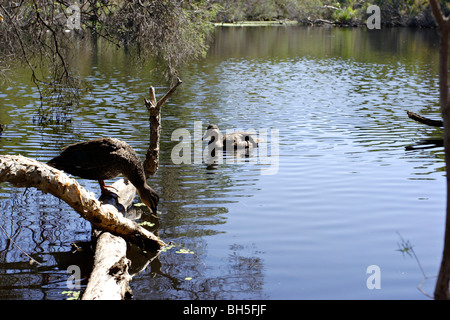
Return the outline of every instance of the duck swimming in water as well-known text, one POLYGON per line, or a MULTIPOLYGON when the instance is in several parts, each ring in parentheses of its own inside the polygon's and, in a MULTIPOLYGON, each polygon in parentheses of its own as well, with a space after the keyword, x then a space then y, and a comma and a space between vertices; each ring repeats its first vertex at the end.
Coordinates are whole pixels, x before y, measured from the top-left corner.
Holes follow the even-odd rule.
POLYGON ((61 154, 50 160, 47 164, 53 167, 82 178, 92 180, 98 180, 102 193, 111 193, 105 185, 104 180, 112 179, 121 174, 127 178, 135 187, 143 203, 154 213, 156 213, 156 208, 159 200, 159 196, 151 187, 147 185, 143 164, 136 153, 131 146, 124 141, 112 138, 100 138, 69 145, 63 148, 61 154))
POLYGON ((213 144, 214 142, 216 148, 220 148, 224 150, 233 149, 231 150, 243 149, 247 149, 257 147, 259 142, 263 140, 253 137, 257 134, 250 132, 235 132, 227 134, 222 134, 218 126, 214 124, 208 126, 206 134, 203 136, 203 140, 210 139, 207 145, 213 144))

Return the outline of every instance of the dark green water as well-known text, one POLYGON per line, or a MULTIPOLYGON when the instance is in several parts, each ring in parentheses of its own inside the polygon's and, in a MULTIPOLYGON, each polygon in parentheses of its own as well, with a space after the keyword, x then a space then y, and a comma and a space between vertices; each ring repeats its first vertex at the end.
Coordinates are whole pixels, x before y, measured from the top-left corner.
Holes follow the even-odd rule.
MULTIPOLYGON (((157 231, 162 239, 176 245, 134 276, 132 287, 136 299, 429 299, 416 288, 427 277, 422 289, 431 295, 440 262, 444 231, 445 187, 443 148, 405 151, 405 147, 421 140, 441 137, 441 130, 415 123, 406 116, 406 109, 438 119, 438 39, 434 30, 388 29, 381 30, 275 27, 217 29, 214 42, 206 58, 180 69, 183 84, 163 109, 160 169, 149 182, 160 195, 161 223, 157 231), (211 122, 226 130, 253 129, 267 140, 249 158, 226 155, 219 165, 212 168, 201 161, 202 147, 197 138, 211 122), (381 288, 369 290, 367 267, 379 266, 381 288), (180 132, 190 148, 183 164, 174 160, 173 150, 180 146, 180 132), (412 244, 413 251, 401 252, 403 240, 412 244)), ((78 70, 93 88, 70 113, 71 123, 41 126, 33 122, 39 106, 37 94, 25 71, 11 71, 11 82, 0 86, 0 122, 7 125, 0 139, 0 153, 25 155, 43 161, 55 156, 64 144, 109 135, 127 141, 144 157, 148 139, 148 115, 143 102, 152 84, 161 96, 168 88, 150 72, 151 62, 138 66, 123 52, 104 45, 93 50, 83 45, 77 52, 78 70)), ((90 226, 63 202, 33 189, 25 191, 2 183, 0 189, 1 224, 23 250, 44 262, 41 266, 29 266, 27 258, 0 233, 0 299, 66 299, 68 265, 79 265, 85 277, 92 257, 71 254, 71 243, 90 241, 90 226)), ((135 252, 132 257, 134 272, 145 264, 145 257, 135 252)), ((96 182, 78 179, 81 184, 99 195, 96 182)))

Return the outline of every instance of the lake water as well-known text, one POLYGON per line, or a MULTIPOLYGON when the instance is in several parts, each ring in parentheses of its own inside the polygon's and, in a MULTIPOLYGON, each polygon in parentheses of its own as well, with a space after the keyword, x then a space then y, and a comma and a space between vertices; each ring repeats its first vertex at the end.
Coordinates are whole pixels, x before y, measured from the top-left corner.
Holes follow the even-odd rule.
MULTIPOLYGON (((438 74, 438 36, 434 30, 391 29, 380 30, 282 27, 250 28, 217 28, 211 49, 206 57, 179 70, 183 83, 163 108, 160 169, 148 182, 160 195, 160 223, 157 232, 163 240, 175 244, 144 269, 146 258, 137 251, 130 252, 134 277, 131 284, 135 299, 429 299, 426 294, 432 295, 443 248, 445 197, 444 153, 442 147, 408 151, 404 148, 422 140, 442 137, 442 130, 417 123, 407 117, 406 109, 434 118, 439 118, 438 74), (205 146, 197 139, 211 122, 224 130, 253 129, 266 140, 247 158, 227 153, 215 167, 197 160, 205 146), (184 132, 184 140, 190 142, 183 164, 174 163, 173 149, 180 146, 180 139, 175 133, 184 132), (381 288, 368 289, 375 274, 381 288), (380 273, 367 272, 374 264, 380 273)), ((45 161, 56 155, 64 145, 101 136, 110 136, 126 140, 144 158, 148 139, 148 114, 143 102, 152 84, 161 96, 167 89, 165 82, 150 72, 153 66, 150 60, 140 65, 124 53, 104 44, 93 51, 83 45, 76 50, 79 73, 92 85, 92 90, 83 94, 80 104, 69 110, 70 123, 40 125, 34 121, 39 107, 38 95, 26 71, 16 70, 10 73, 11 81, 0 86, 0 121, 7 126, 0 138, 0 154, 20 154, 45 161)), ((30 266, 27 258, 0 232, 0 299, 67 299, 67 266, 79 265, 85 278, 93 258, 88 252, 72 254, 71 243, 82 244, 90 240, 90 225, 66 204, 34 189, 19 189, 5 183, 0 185, 1 226, 23 250, 43 263, 39 266, 30 266)), ((99 195, 97 182, 78 179, 81 184, 99 195)))

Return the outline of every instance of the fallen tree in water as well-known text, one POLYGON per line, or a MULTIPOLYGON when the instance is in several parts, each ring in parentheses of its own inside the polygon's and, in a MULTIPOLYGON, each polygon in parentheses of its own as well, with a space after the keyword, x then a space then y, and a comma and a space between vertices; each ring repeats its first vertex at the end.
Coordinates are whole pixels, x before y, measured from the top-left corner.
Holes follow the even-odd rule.
MULTIPOLYGON (((113 188, 117 191, 112 194, 104 194, 97 200, 95 195, 84 188, 74 179, 67 176, 64 172, 39 161, 18 155, 0 155, 0 182, 8 182, 17 187, 34 187, 45 193, 49 193, 63 200, 92 225, 95 248, 94 266, 84 293, 82 297, 83 300, 106 299, 125 299, 131 295, 129 284, 132 277, 128 272, 130 262, 126 257, 127 243, 135 244, 147 252, 153 252, 148 261, 153 260, 157 255, 159 250, 166 245, 158 236, 124 216, 136 195, 136 188, 127 179, 120 179, 114 183, 113 188)), ((145 100, 146 106, 150 113, 150 143, 145 162, 147 177, 154 174, 158 167, 159 158, 160 112, 162 106, 182 82, 178 79, 177 83, 157 103, 153 87, 150 87, 150 101, 145 100)))
MULTIPOLYGON (((428 149, 432 148, 441 147, 444 145, 444 141, 441 137, 436 139, 427 139, 421 140, 417 142, 413 145, 406 146, 405 149, 406 150, 428 149)), ((418 122, 429 126, 436 127, 443 127, 443 120, 436 120, 428 118, 418 114, 411 111, 407 111, 408 117, 418 122)))
MULTIPOLYGON (((85 290, 82 296, 82 300, 95 300, 102 299, 115 300, 129 298, 132 294, 129 284, 132 277, 128 272, 130 261, 126 258, 127 245, 125 241, 118 236, 94 230, 94 237, 96 240, 96 246, 94 263, 94 267, 85 290)), ((150 140, 149 145, 144 163, 144 169, 147 178, 155 174, 159 165, 159 152, 161 125, 161 107, 175 91, 182 81, 178 78, 176 84, 157 102, 153 86, 149 88, 150 100, 144 99, 146 107, 149 112, 149 118, 150 140)), ((131 204, 135 196, 136 190, 132 184, 122 178, 111 186, 116 190, 115 196, 109 195, 103 195, 99 198, 103 203, 107 203, 117 208, 125 214, 126 210, 131 204)), ((149 263, 153 259, 158 255, 154 255, 149 259, 149 263)))
POLYGON ((12 184, 16 187, 34 187, 45 193, 49 193, 63 200, 85 219, 91 223, 94 228, 106 231, 122 237, 126 240, 150 251, 158 250, 166 244, 149 231, 123 216, 118 209, 110 205, 107 205, 96 199, 94 194, 83 188, 76 180, 69 177, 62 171, 51 167, 46 164, 33 159, 18 155, 0 155, 0 182, 8 182, 12 184))

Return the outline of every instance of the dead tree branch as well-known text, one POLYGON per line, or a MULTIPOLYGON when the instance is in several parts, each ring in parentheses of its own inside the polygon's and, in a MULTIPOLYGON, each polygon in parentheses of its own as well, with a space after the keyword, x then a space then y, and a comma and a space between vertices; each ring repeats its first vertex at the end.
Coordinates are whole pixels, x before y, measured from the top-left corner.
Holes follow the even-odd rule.
POLYGON ((415 113, 411 111, 407 111, 407 113, 408 117, 416 121, 430 126, 439 127, 443 127, 444 125, 442 120, 435 120, 424 117, 415 113))
MULTIPOLYGON (((126 242, 122 239, 109 233, 104 233, 100 235, 94 230, 97 240, 95 255, 94 268, 85 291, 82 298, 84 300, 113 299, 123 299, 132 294, 129 284, 131 277, 128 272, 130 262, 126 257, 126 242)), ((178 86, 182 83, 179 78, 177 82, 157 103, 154 87, 150 87, 150 100, 145 99, 145 104, 150 114, 149 118, 150 126, 150 141, 144 166, 147 177, 155 174, 158 168, 161 124, 161 107, 175 91, 178 86)), ((102 203, 106 202, 117 208, 122 208, 123 214, 134 199, 136 189, 133 186, 122 179, 117 182, 113 185, 117 192, 117 197, 105 196, 101 197, 102 203)))
POLYGON ((159 147, 160 143, 161 121, 161 107, 176 90, 177 88, 182 82, 178 77, 175 85, 157 102, 155 94, 155 89, 151 86, 149 90, 150 100, 144 99, 145 105, 149 112, 150 137, 150 141, 149 146, 144 163, 144 168, 147 178, 155 174, 158 168, 159 164, 159 147))

